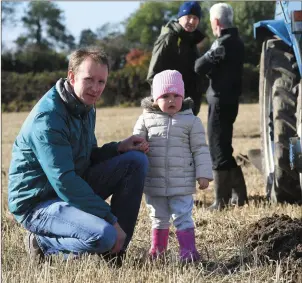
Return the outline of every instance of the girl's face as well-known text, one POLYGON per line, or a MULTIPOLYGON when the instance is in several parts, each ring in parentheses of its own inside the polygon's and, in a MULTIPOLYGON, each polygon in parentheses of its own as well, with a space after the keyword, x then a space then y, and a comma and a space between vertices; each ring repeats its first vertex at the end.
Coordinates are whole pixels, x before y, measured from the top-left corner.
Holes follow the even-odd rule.
POLYGON ((157 103, 162 112, 167 113, 172 116, 173 115, 178 112, 179 112, 182 106, 183 97, 181 95, 173 93, 169 93, 162 95, 157 101, 157 103))

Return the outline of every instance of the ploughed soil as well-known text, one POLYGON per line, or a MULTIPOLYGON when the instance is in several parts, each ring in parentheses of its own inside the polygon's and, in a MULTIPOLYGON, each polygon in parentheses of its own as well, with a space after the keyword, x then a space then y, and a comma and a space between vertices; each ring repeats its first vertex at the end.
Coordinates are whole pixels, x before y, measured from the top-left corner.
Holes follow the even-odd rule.
POLYGON ((240 239, 245 251, 243 255, 233 257, 227 261, 226 266, 229 271, 237 271, 242 263, 255 264, 266 264, 270 262, 282 262, 286 264, 288 270, 292 270, 293 276, 293 282, 302 282, 302 218, 299 219, 295 218, 293 219, 286 215, 281 215, 273 214, 272 217, 265 217, 256 222, 251 224, 241 232, 240 239))
POLYGON ((287 259, 294 261, 302 266, 302 219, 293 219, 286 215, 279 215, 275 214, 271 217, 266 217, 261 219, 255 223, 251 224, 242 234, 242 240, 244 241, 246 249, 258 257, 261 261, 270 260, 282 260, 287 259))

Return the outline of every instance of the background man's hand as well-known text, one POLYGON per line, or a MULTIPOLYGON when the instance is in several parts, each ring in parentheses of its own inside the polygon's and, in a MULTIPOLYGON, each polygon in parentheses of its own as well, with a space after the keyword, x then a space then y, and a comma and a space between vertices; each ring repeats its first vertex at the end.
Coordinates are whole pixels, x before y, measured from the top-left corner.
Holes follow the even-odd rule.
POLYGON ((225 55, 225 47, 222 45, 220 45, 220 42, 216 40, 215 40, 211 47, 209 51, 206 52, 207 55, 211 62, 215 63, 219 63, 220 61, 224 59, 225 55))
POLYGON ((131 150, 137 150, 146 153, 149 151, 149 145, 147 141, 142 137, 134 135, 133 135, 121 141, 118 147, 118 151, 123 153, 131 150))
POLYGON ((119 225, 117 222, 113 225, 117 232, 117 238, 116 242, 113 247, 111 251, 112 255, 113 254, 120 252, 120 251, 124 245, 125 240, 126 238, 126 234, 123 230, 119 225))
POLYGON ((202 190, 206 189, 209 185, 209 180, 205 178, 198 178, 197 180, 199 184, 199 189, 202 190))

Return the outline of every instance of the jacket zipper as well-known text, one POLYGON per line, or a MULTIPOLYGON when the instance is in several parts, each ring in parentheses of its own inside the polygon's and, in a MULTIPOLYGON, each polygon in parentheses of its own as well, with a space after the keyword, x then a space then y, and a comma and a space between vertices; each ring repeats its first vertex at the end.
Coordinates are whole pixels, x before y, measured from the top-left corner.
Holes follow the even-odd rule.
POLYGON ((168 122, 167 134, 166 151, 165 165, 166 177, 165 181, 166 185, 166 196, 168 192, 168 182, 169 178, 168 161, 168 155, 169 137, 170 125, 172 120, 170 116, 168 116, 169 121, 168 122))
MULTIPOLYGON (((87 132, 88 132, 86 128, 86 124, 87 124, 85 120, 85 118, 83 118, 80 116, 79 116, 81 121, 82 127, 82 133, 84 136, 84 140, 85 144, 83 146, 85 150, 86 161, 87 160, 89 160, 88 153, 88 147, 87 132)), ((86 119, 87 121, 87 116, 86 119)))
POLYGON ((178 51, 179 55, 180 53, 180 48, 181 50, 180 46, 181 42, 181 38, 179 36, 177 41, 178 51))

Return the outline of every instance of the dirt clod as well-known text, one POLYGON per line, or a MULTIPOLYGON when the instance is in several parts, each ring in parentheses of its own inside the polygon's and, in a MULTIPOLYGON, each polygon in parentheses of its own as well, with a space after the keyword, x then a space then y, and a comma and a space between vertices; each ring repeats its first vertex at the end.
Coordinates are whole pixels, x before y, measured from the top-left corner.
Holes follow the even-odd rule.
POLYGON ((279 215, 275 214, 271 217, 266 217, 261 219, 255 223, 251 224, 242 234, 242 239, 245 243, 245 247, 251 252, 255 254, 262 260, 276 260, 289 259, 295 261, 300 261, 302 267, 302 219, 293 219, 286 215, 279 215))
POLYGON ((228 260, 225 264, 228 270, 233 272, 239 269, 242 264, 257 264, 264 265, 272 261, 286 263, 286 268, 292 272, 293 280, 292 282, 301 282, 302 266, 302 219, 291 218, 287 215, 282 214, 282 215, 273 214, 272 217, 265 217, 256 222, 251 224, 242 231, 240 236, 242 245, 245 249, 244 254, 234 256, 228 260))

